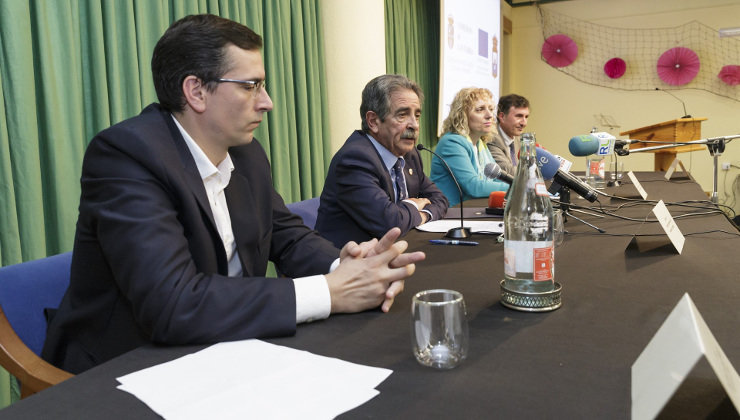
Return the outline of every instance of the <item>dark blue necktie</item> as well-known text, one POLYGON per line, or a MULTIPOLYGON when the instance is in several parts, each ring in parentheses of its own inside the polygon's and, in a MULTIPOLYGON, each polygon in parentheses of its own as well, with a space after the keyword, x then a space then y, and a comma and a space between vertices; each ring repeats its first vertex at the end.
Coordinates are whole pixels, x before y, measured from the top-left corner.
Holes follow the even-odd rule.
POLYGON ((400 157, 393 167, 393 169, 396 181, 397 193, 397 201, 401 201, 407 198, 407 189, 404 175, 403 170, 403 161, 400 157))
POLYGON ((509 145, 510 150, 511 160, 513 165, 516 166, 517 164, 517 160, 515 152, 515 146, 513 142, 509 145))

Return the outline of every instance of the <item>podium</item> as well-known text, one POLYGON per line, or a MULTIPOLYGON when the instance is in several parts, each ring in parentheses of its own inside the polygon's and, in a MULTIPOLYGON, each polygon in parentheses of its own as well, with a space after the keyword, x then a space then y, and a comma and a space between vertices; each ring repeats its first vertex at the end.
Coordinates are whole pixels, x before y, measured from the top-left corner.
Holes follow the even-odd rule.
MULTIPOLYGON (((685 142, 693 140, 697 140, 701 138, 701 122, 707 120, 707 118, 681 118, 648 126, 626 131, 620 133, 621 136, 629 135, 629 139, 674 142, 685 142)), ((654 153, 654 171, 666 171, 670 166, 678 153, 688 152, 702 150, 706 150, 706 145, 683 145, 648 152, 654 153)), ((649 143, 634 143, 630 146, 630 150, 634 151, 644 147, 655 146, 655 144, 649 143)))

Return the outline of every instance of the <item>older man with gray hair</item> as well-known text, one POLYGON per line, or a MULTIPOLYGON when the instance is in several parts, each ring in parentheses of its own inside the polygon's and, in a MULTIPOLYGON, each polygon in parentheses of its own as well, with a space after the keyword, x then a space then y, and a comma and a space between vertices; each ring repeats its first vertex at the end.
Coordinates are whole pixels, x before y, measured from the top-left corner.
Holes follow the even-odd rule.
POLYGON ((399 227, 403 234, 421 224, 444 217, 449 203, 444 195, 424 173, 419 153, 415 148, 419 133, 419 122, 423 93, 417 84, 402 75, 382 75, 371 80, 363 90, 360 111, 362 122, 362 130, 353 133, 332 159, 321 198, 316 228, 322 236, 337 244, 353 241, 364 241, 376 237, 393 227, 399 227))

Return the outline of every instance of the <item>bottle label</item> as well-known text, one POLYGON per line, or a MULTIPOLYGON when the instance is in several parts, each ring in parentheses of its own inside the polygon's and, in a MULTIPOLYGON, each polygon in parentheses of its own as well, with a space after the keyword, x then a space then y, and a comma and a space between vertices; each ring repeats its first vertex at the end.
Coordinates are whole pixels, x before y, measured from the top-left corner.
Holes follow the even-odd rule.
POLYGON ((553 248, 552 246, 549 247, 533 249, 533 281, 548 281, 553 280, 554 257, 553 248))
POLYGON ((541 196, 549 196, 549 194, 547 190, 547 188, 544 183, 536 183, 534 188, 536 195, 541 196))
POLYGON ((605 162, 603 158, 588 159, 589 173, 590 176, 595 177, 604 178, 605 174, 605 162))
POLYGON ((505 240, 504 256, 505 274, 510 277, 516 278, 518 273, 531 273, 533 281, 549 281, 553 280, 554 266, 554 258, 553 245, 552 241, 517 241, 505 240))

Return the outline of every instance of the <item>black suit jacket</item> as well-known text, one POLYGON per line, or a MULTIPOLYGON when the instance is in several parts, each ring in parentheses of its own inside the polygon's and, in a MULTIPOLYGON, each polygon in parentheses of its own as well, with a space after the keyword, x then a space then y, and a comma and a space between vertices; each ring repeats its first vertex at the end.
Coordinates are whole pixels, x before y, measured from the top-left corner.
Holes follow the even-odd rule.
MULTIPOLYGON (((399 227, 404 234, 421 223, 421 216, 414 205, 404 202, 395 202, 394 190, 390 175, 380 156, 368 137, 360 131, 355 131, 333 157, 321 196, 316 228, 322 236, 330 240, 339 248, 351 240, 358 242, 380 237, 393 227, 399 227)), ((443 218, 448 208, 448 201, 444 195, 424 173, 418 150, 414 149, 403 157, 406 162, 404 171, 409 197, 428 198, 432 203, 424 208, 431 212, 434 220, 443 218)))
POLYGON ((170 114, 155 104, 146 108, 140 115, 108 128, 97 135, 88 146, 83 163, 80 204, 69 287, 56 314, 51 321, 42 356, 50 362, 73 373, 80 372, 146 343, 180 345, 295 334, 295 289, 290 278, 264 278, 268 260, 274 261, 280 272, 294 277, 326 273, 339 252, 331 244, 303 225, 300 218, 291 214, 272 185, 268 159, 258 141, 228 150, 235 167, 225 192, 238 252, 244 277, 228 278, 226 254, 215 224, 203 183, 191 154, 170 114))

